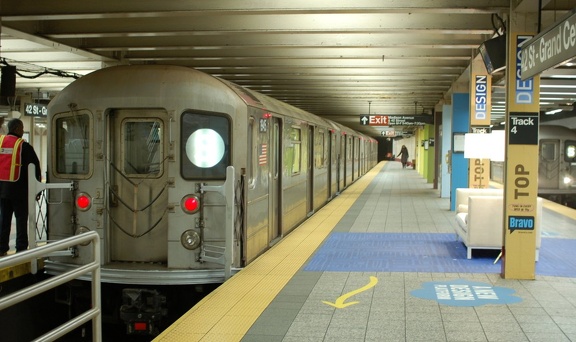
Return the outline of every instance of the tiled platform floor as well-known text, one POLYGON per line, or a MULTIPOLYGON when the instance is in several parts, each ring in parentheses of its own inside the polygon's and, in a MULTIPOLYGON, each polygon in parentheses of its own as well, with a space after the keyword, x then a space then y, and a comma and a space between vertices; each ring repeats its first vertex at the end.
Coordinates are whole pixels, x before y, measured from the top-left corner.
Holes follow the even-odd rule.
MULTIPOLYGON (((499 274, 407 273, 357 273, 309 272, 299 271, 272 302, 241 341, 282 341, 287 342, 350 341, 576 341, 576 278, 538 277, 533 281, 503 280, 499 274), (458 307, 441 305, 437 301, 415 298, 410 291, 420 289, 425 282, 454 280, 463 279, 514 289, 523 302, 507 305, 485 305, 474 307, 458 307), (361 303, 342 309, 336 309, 323 303, 326 299, 333 299, 368 284, 370 275, 379 279, 376 286, 349 299, 361 303)), ((342 232, 453 232, 454 212, 449 211, 449 199, 443 199, 413 170, 399 168, 396 163, 388 163, 387 172, 380 173, 333 230, 342 232)), ((576 226, 564 221, 552 212, 545 210, 547 224, 544 231, 565 237, 576 238, 576 226)))
MULTIPOLYGON (((443 198, 412 169, 402 169, 399 163, 390 162, 379 166, 354 184, 255 263, 250 265, 212 293, 155 340, 162 341, 221 341, 268 342, 275 341, 296 342, 343 341, 347 342, 374 341, 576 341, 576 278, 537 276, 536 280, 505 280, 497 273, 326 272, 304 272, 306 262, 330 232, 359 232, 452 233, 455 224, 454 213, 449 210, 449 199, 443 198), (480 282, 493 289, 506 289, 522 300, 515 303, 495 302, 484 305, 456 306, 416 296, 415 292, 422 290, 426 283, 456 283, 461 280, 469 283, 480 282), (342 309, 326 303, 341 304, 342 309)), ((576 238, 576 223, 545 208, 543 220, 545 234, 559 238, 576 238)))

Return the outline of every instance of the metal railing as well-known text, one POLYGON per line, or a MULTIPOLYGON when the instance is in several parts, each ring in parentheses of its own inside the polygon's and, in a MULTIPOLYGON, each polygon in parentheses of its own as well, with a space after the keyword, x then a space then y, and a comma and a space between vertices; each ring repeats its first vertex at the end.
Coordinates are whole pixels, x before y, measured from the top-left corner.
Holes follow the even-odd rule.
MULTIPOLYGON (((35 177, 36 173, 34 164, 30 163, 28 166, 28 244, 31 249, 37 246, 37 216, 36 196, 49 189, 64 189, 73 190, 73 183, 43 183, 38 181, 35 177)), ((35 259, 31 261, 31 274, 37 274, 37 260, 35 259)), ((42 194, 47 198, 47 192, 42 194)), ((46 219, 44 216, 43 218, 44 222, 46 219)))
POLYGON ((47 333, 39 337, 35 341, 53 341, 63 336, 91 320, 92 320, 93 341, 102 341, 101 297, 100 278, 100 239, 98 234, 92 231, 47 244, 39 247, 5 257, 0 259, 0 269, 27 263, 34 264, 39 258, 43 258, 52 253, 78 245, 91 243, 92 249, 92 253, 94 260, 86 265, 82 265, 68 272, 50 278, 0 298, 0 311, 18 303, 41 294, 58 286, 62 285, 87 273, 91 273, 92 279, 91 292, 92 290, 92 304, 90 309, 47 333))

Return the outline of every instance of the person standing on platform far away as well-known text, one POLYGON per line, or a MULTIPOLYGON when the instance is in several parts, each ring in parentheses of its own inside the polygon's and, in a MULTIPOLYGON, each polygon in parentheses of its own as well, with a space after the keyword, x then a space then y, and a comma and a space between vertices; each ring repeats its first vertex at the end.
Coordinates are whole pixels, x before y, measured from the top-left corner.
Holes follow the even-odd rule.
POLYGON ((6 255, 9 249, 10 233, 11 229, 12 215, 16 217, 16 253, 28 249, 28 164, 35 164, 35 175, 37 180, 41 181, 41 172, 39 159, 31 145, 22 139, 24 131, 24 126, 22 121, 18 119, 12 119, 7 123, 8 134, 4 135, 0 135, 0 256, 6 255))
POLYGON ((409 155, 407 148, 405 145, 402 145, 401 150, 397 156, 401 156, 401 162, 404 169, 407 165, 407 163, 409 155))

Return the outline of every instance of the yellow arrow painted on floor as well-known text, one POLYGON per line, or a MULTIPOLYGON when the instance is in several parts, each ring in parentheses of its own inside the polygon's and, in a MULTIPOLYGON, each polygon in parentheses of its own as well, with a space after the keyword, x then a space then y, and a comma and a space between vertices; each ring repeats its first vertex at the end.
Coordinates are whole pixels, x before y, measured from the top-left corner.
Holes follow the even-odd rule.
POLYGON ((362 292, 367 290, 373 287, 378 283, 378 279, 374 276, 370 276, 370 283, 356 290, 347 293, 337 298, 334 304, 333 302, 323 301, 323 303, 332 306, 336 308, 343 308, 359 303, 358 301, 351 302, 345 303, 346 300, 355 295, 362 292))

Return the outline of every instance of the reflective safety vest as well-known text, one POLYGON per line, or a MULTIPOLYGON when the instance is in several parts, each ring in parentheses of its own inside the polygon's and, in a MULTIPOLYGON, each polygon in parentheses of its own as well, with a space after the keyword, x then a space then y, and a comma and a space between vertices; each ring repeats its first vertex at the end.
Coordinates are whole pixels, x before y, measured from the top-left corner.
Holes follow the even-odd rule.
POLYGON ((23 139, 17 137, 12 135, 0 135, 0 181, 7 181, 14 182, 18 180, 20 176, 22 145, 23 139))

